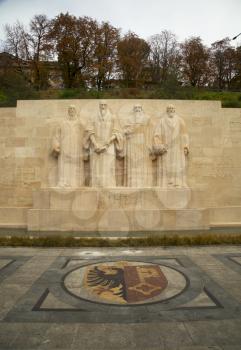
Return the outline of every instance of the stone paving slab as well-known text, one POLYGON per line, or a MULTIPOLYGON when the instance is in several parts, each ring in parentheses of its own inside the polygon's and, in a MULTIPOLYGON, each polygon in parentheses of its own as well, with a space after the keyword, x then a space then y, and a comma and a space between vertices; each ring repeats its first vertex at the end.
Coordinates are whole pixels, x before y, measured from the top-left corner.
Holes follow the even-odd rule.
POLYGON ((241 350, 241 246, 211 246, 213 247, 127 248, 82 248, 78 249, 4 248, 0 248, 0 349, 27 350, 42 349, 99 350, 117 349, 160 350, 241 350))

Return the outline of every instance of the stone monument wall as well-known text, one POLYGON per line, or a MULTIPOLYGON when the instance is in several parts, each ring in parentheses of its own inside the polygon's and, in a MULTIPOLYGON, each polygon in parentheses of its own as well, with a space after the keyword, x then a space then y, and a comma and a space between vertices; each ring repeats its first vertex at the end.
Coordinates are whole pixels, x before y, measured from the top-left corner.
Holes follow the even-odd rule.
MULTIPOLYGON (((167 105, 171 103, 175 106, 177 114, 185 120, 190 140, 190 152, 188 156, 187 181, 192 195, 186 208, 213 208, 210 212, 211 222, 230 223, 239 224, 241 211, 241 109, 230 109, 221 108, 221 103, 217 101, 144 100, 108 100, 108 105, 113 113, 119 120, 122 126, 136 103, 141 104, 145 113, 151 118, 151 125, 154 127, 158 120, 165 112, 167 105)), ((99 100, 43 100, 41 101, 18 101, 17 108, 0 108, 0 226, 26 227, 28 210, 33 207, 33 192, 38 189, 56 186, 57 176, 57 161, 51 154, 52 139, 57 125, 66 115, 69 105, 75 105, 81 124, 86 125, 98 109, 99 100)), ((123 182, 122 176, 123 160, 116 160, 117 184, 121 186, 123 182)), ((88 163, 85 167, 86 175, 86 185, 88 185, 88 163)))

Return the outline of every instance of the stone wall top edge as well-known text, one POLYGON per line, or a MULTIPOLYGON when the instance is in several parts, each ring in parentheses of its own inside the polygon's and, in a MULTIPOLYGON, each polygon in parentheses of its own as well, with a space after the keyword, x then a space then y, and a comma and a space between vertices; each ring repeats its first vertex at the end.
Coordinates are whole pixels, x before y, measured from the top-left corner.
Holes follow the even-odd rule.
POLYGON ((0 118, 4 118, 8 117, 8 118, 12 117, 10 118, 14 118, 16 117, 16 113, 17 109, 16 107, 0 107, 0 118))
POLYGON ((15 111, 17 107, 0 107, 0 111, 9 112, 15 111))
POLYGON ((241 108, 223 108, 221 109, 225 112, 230 112, 241 111, 241 108))
POLYGON ((116 102, 117 101, 141 101, 156 102, 171 103, 169 102, 176 103, 174 102, 183 103, 193 103, 204 104, 202 103, 209 104, 216 104, 220 106, 221 106, 221 101, 219 100, 192 100, 172 99, 137 99, 139 98, 133 99, 112 99, 105 98, 101 99, 51 99, 31 100, 18 100, 17 103, 17 107, 22 104, 37 103, 42 103, 51 102, 51 103, 55 102, 66 103, 66 102, 71 103, 72 101, 77 102, 84 102, 99 101, 103 100, 116 102))

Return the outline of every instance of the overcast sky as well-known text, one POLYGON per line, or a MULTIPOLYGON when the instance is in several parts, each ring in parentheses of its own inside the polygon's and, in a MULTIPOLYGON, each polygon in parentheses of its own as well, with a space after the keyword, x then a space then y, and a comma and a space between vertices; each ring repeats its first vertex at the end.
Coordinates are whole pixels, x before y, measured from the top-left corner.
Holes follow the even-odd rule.
MULTIPOLYGON (((7 23, 12 24, 18 20, 27 25, 34 14, 46 14, 50 19, 61 12, 68 12, 77 16, 89 16, 100 21, 108 21, 113 25, 122 29, 124 34, 129 30, 133 31, 141 37, 146 39, 151 35, 158 33, 165 29, 170 30, 175 33, 180 41, 191 36, 200 36, 203 40, 205 44, 209 45, 213 42, 228 36, 231 38, 241 32, 241 0, 0 0, 0 39, 4 39, 3 25, 7 23)), ((241 43, 241 35, 239 40, 233 43, 236 45, 241 43)))

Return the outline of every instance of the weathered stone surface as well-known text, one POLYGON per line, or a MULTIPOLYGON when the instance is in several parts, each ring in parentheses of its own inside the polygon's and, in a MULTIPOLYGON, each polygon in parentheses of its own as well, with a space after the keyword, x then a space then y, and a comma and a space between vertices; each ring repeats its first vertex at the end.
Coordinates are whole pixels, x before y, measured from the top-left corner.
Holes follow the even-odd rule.
MULTIPOLYGON (((122 192, 114 194, 110 191, 101 190, 101 199, 95 200, 100 195, 93 192, 77 191, 75 195, 64 200, 53 194, 51 188, 55 187, 58 181, 58 168, 57 159, 51 156, 52 141, 57 126, 61 124, 64 119, 69 105, 75 105, 79 119, 85 129, 91 117, 95 116, 98 110, 99 100, 44 100, 40 101, 18 101, 17 108, 0 108, 0 169, 0 208, 10 208, 0 219, 0 224, 16 224, 26 225, 26 214, 16 214, 17 220, 13 219, 14 208, 18 208, 21 213, 23 207, 36 210, 63 210, 65 215, 76 213, 84 220, 83 216, 88 214, 86 223, 94 211, 106 210, 101 220, 95 223, 94 227, 100 226, 104 229, 109 221, 111 210, 121 208, 120 216, 117 222, 123 220, 123 228, 129 225, 129 230, 136 228, 136 224, 127 224, 129 218, 125 211, 133 213, 132 222, 136 222, 146 230, 158 224, 160 230, 166 227, 191 227, 189 228, 229 225, 238 226, 240 222, 241 174, 241 109, 221 109, 221 103, 214 101, 126 100, 108 100, 108 106, 113 116, 119 120, 120 130, 124 130, 135 105, 140 105, 148 117, 150 128, 154 128, 157 123, 164 114, 168 105, 172 103, 175 107, 177 113, 184 121, 188 130, 190 150, 187 160, 187 166, 186 171, 188 190, 182 192, 178 191, 162 193, 161 197, 152 191, 120 188, 122 192), (42 193, 41 198, 33 194, 34 190, 45 189, 49 189, 50 194, 42 193), (188 210, 183 217, 182 209, 191 209, 196 210, 193 215, 188 210), (145 209, 143 216, 140 216, 140 208, 145 209), (85 215, 82 209, 83 205, 86 210, 85 215), (162 210, 169 214, 162 215, 162 210)), ((116 186, 125 186, 125 171, 127 164, 123 158, 115 160, 116 178, 116 186)), ((83 165, 85 177, 84 185, 90 186, 91 169, 86 161, 83 165)), ((153 160, 152 167, 153 185, 157 184, 157 161, 153 160)), ((31 225, 36 226, 31 220, 31 225)), ((36 215, 32 213, 29 217, 36 215)))

